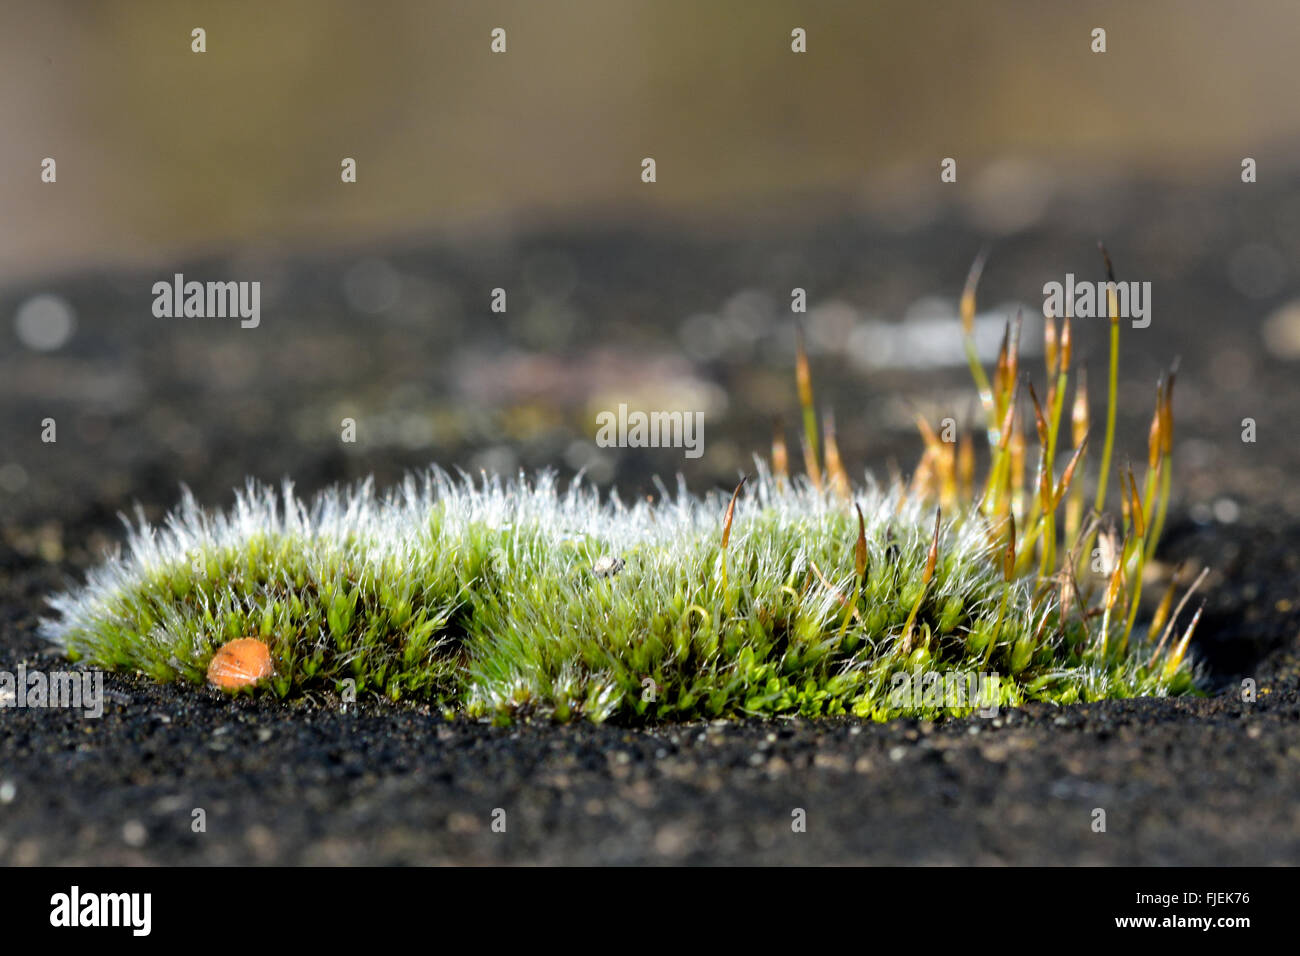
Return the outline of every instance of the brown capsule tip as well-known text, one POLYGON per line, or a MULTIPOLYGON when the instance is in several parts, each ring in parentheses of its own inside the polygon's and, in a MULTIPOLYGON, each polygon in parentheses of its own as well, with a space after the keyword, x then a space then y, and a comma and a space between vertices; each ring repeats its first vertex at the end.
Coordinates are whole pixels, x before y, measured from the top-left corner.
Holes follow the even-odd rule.
POLYGON ((788 474, 788 452, 784 437, 778 424, 774 432, 772 448, 772 466, 774 474, 781 479, 788 474))
POLYGON ((268 646, 260 640, 252 638, 242 638, 227 643, 220 648, 211 660, 207 672, 207 680, 216 688, 229 691, 256 685, 274 672, 268 646))
POLYGON ((927 556, 927 560, 923 577, 923 582, 928 583, 931 579, 935 571, 937 564, 940 529, 942 512, 941 508, 936 510, 936 516, 932 540, 927 556))
POLYGON ((1148 467, 1153 470, 1158 462, 1163 445, 1162 436, 1162 423, 1163 419, 1162 408, 1158 402, 1156 411, 1153 416, 1148 435, 1148 467))
POLYGON ((796 323, 796 382, 801 404, 806 407, 811 406, 813 402, 811 374, 811 370, 804 343, 802 328, 796 323))
POLYGON ((1160 407, 1162 454, 1166 455, 1172 454, 1173 438, 1173 416, 1172 405, 1174 386, 1178 369, 1179 363, 1176 359, 1168 375, 1163 400, 1160 407))
POLYGON ((728 548, 735 508, 740 494, 748 479, 748 475, 743 475, 740 481, 733 492, 725 513, 721 547, 724 552, 728 548))
POLYGON ((1114 282, 1115 278, 1111 260, 1107 249, 1103 242, 1099 241, 1097 245, 1103 258, 1107 275, 1108 281, 1114 282))
POLYGON ((1112 610, 1118 598, 1122 581, 1122 567, 1117 566, 1111 576, 1107 589, 1105 597, 1105 608, 1107 611, 1112 610))
POLYGON ((961 319, 964 333, 969 336, 973 333, 974 329, 976 289, 986 261, 988 251, 986 247, 978 255, 972 265, 968 275, 961 299, 960 306, 961 319))
POLYGON ((1129 494, 1131 498, 1130 512, 1136 534, 1140 538, 1145 537, 1145 519, 1141 499, 1138 492, 1134 475, 1130 466, 1127 474, 1129 494))
POLYGON ((1040 443, 1044 448, 1047 447, 1049 435, 1048 427, 1038 398, 1031 381, 1028 386, 1031 397, 1035 415, 1035 423, 1037 435, 1040 443))

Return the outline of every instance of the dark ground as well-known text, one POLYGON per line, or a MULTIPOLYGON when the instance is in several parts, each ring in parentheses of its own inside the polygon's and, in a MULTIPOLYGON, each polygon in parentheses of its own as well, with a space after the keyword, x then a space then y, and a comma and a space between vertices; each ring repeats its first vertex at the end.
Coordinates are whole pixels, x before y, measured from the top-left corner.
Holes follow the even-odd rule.
MULTIPOLYGON (((1183 560, 1213 567, 1197 643, 1211 697, 1032 709, 938 725, 787 722, 675 726, 652 730, 581 726, 498 729, 371 703, 344 714, 326 702, 227 701, 211 692, 109 676, 114 698, 98 722, 55 710, 0 710, 0 863, 742 863, 1008 863, 1283 864, 1300 862, 1300 594, 1300 489, 1291 477, 1300 462, 1290 423, 1300 410, 1293 364, 1264 349, 1261 320, 1300 293, 1291 264, 1271 286, 1248 279, 1251 243, 1271 246, 1286 264, 1300 259, 1300 211, 1285 189, 1228 195, 1133 185, 1121 197, 1062 196, 1039 227, 996 243, 981 303, 1041 302, 1041 283, 1070 271, 1096 278, 1095 238, 1106 235, 1121 276, 1155 281, 1155 322, 1126 336, 1120 449, 1141 461, 1155 374, 1179 352, 1177 502, 1160 556, 1165 568, 1183 560), (1242 704, 1236 690, 1245 675, 1258 681, 1259 701, 1242 704), (1257 418, 1260 443, 1241 444, 1240 419, 1257 418), (807 833, 791 833, 793 809, 807 810, 807 833), (491 832, 493 809, 507 811, 507 833, 491 832), (1093 808, 1106 809, 1107 833, 1092 832, 1093 808), (193 809, 206 810, 207 833, 191 832, 193 809)), ((430 460, 473 467, 591 466, 598 480, 644 492, 650 474, 684 467, 674 454, 598 456, 588 443, 590 396, 669 377, 678 389, 722 389, 701 460, 684 466, 694 488, 731 484, 749 449, 766 446, 774 413, 794 410, 786 305, 791 285, 807 286, 811 303, 837 298, 891 318, 927 292, 955 297, 980 237, 952 212, 915 234, 887 234, 866 218, 771 234, 781 239, 686 239, 622 232, 546 236, 459 252, 415 248, 382 253, 402 279, 398 304, 370 315, 356 305, 384 300, 384 275, 354 274, 351 308, 339 283, 357 257, 296 262, 194 263, 178 267, 189 276, 279 279, 260 329, 153 319, 149 287, 160 275, 91 275, 0 291, 5 316, 31 292, 56 289, 76 307, 79 331, 63 351, 39 356, 8 338, 1 362, 7 462, 20 464, 27 481, 0 498, 0 669, 60 666, 33 633, 46 595, 80 575, 119 534, 115 513, 139 499, 154 518, 174 502, 183 480, 206 502, 223 505, 247 472, 272 481, 290 473, 304 492, 374 471, 383 484, 430 460), (699 312, 738 332, 721 355, 694 359, 677 334, 684 318, 699 312), (488 288, 514 288, 507 317, 486 312, 488 288), (340 417, 356 417, 362 440, 350 447, 336 440, 340 417), (59 442, 40 444, 40 419, 58 419, 59 442)), ((916 449, 901 396, 932 414, 964 409, 963 369, 865 375, 835 354, 833 328, 814 357, 820 396, 838 409, 844 455, 855 466, 911 461, 916 449)), ((1079 328, 1079 353, 1099 370, 1105 353, 1096 329, 1079 328)))

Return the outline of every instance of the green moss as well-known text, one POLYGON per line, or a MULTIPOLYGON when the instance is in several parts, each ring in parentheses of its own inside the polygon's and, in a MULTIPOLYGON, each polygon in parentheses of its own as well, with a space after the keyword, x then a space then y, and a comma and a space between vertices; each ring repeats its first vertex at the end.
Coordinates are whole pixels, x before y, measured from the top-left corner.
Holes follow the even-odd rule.
POLYGON ((930 700, 903 684, 901 674, 997 675, 996 703, 1182 693, 1193 687, 1186 660, 1165 675, 1168 653, 1153 661, 1148 641, 1102 651, 1096 630, 1077 615, 1061 620, 1054 600, 1033 598, 1028 580, 1004 585, 986 522, 975 513, 942 526, 933 580, 923 586, 932 519, 926 511, 876 490, 862 490, 867 567, 851 609, 844 606, 855 585, 856 517, 810 486, 780 490, 764 471, 750 499, 740 501, 722 575, 721 498, 679 499, 625 509, 584 492, 559 493, 551 483, 473 486, 436 473, 383 500, 367 488, 318 500, 305 523, 283 517, 308 508, 259 488, 240 496, 240 521, 219 525, 187 499, 165 530, 136 530, 131 555, 98 571, 87 590, 55 599, 60 615, 47 629, 71 654, 98 666, 137 670, 160 680, 202 681, 213 652, 228 640, 253 635, 267 642, 277 669, 269 691, 284 696, 352 683, 357 693, 429 700, 476 717, 618 718, 647 721, 758 715, 889 717, 970 713, 974 706, 951 695, 930 700), (904 653, 901 637, 911 608, 919 599, 915 647, 904 653), (622 558, 611 574, 605 554, 622 558), (1004 592, 1009 606, 997 625, 1004 592))
MULTIPOLYGON (((1179 640, 1168 595, 1152 628, 1136 626, 1145 556, 1152 552, 1168 499, 1172 441, 1172 374, 1160 384, 1143 496, 1131 471, 1118 480, 1125 519, 1109 532, 1083 517, 1081 493, 1088 416, 1086 390, 1075 382, 1074 453, 1063 470, 1054 461, 1070 372, 1068 319, 1049 341, 1045 407, 1029 388, 1040 444, 1037 488, 1025 488, 1025 447, 1014 442, 1026 402, 1011 327, 991 383, 977 363, 970 335, 978 262, 962 298, 962 313, 992 461, 982 494, 964 456, 921 424, 928 449, 910 488, 850 487, 829 423, 819 444, 809 363, 800 348, 797 364, 808 480, 787 477, 783 439, 773 449, 774 474, 760 461, 746 497, 669 495, 628 507, 578 486, 561 491, 552 479, 457 481, 436 470, 379 498, 369 483, 303 503, 291 492, 249 486, 229 513, 207 513, 188 495, 162 528, 133 527, 127 554, 91 571, 86 587, 54 597, 44 633, 74 657, 104 668, 140 671, 160 681, 202 682, 215 650, 236 637, 258 637, 269 646, 276 672, 261 691, 289 697, 315 689, 433 702, 446 712, 503 721, 520 718, 658 721, 741 716, 939 717, 1036 700, 1059 702, 1195 692, 1195 671, 1187 651, 1196 616, 1179 640), (1092 572, 1095 541, 1110 555, 1092 572)), ((1112 431, 1116 393, 1111 381, 1106 434, 1112 431)))

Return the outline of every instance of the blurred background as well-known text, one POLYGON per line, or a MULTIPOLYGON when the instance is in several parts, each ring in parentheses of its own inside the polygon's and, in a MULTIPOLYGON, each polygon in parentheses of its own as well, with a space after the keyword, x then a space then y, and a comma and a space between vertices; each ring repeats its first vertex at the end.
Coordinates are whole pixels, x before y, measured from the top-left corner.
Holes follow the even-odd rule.
MULTIPOLYGON (((913 416, 969 418, 975 401, 958 339, 956 303, 969 263, 986 243, 992 254, 981 290, 980 346, 991 361, 1006 318, 1024 309, 1026 364, 1040 384, 1042 284, 1103 275, 1095 242, 1105 239, 1121 279, 1153 282, 1152 326, 1124 332, 1120 453, 1141 463, 1157 375, 1178 354, 1178 505, 1201 523, 1300 513, 1295 379, 1300 353, 1300 106, 1295 102, 1300 6, 1289 0, 1239 2, 732 2, 533 0, 529 2, 5 2, 0 8, 0 504, 10 545, 52 558, 113 533, 114 513, 138 499, 156 516, 187 482, 208 503, 225 503, 244 476, 297 479, 302 491, 374 473, 383 484, 427 463, 497 472, 553 467, 637 495, 681 471, 695 490, 732 485, 781 420, 796 451, 791 288, 803 288, 819 406, 834 409, 849 469, 909 468, 919 448, 913 416), (617 407, 704 411, 704 453, 596 447, 596 414, 617 407), (154 318, 152 284, 178 272, 193 280, 261 282, 261 321, 154 318), (957 159, 957 183, 939 181, 944 157, 957 159), (342 158, 356 159, 357 183, 340 182, 342 158), (1242 158, 1257 161, 1258 183, 1241 182, 1242 158), (57 160, 57 183, 41 182, 43 158, 57 160), (1257 421, 1258 443, 1240 441, 1245 417, 1257 421), (656 159, 657 182, 642 183, 642 158, 656 159), (506 29, 506 53, 489 50, 494 27, 506 29), (791 52, 793 28, 806 30, 807 53, 791 52), (1106 29, 1106 53, 1091 52, 1093 28, 1106 29), (191 52, 193 28, 206 30, 206 53, 191 52), (343 418, 356 420, 356 443, 341 441, 343 418), (507 290, 507 312, 490 310, 496 287, 507 290), (57 442, 42 442, 45 419, 56 421, 57 442)), ((1076 355, 1100 373, 1106 356, 1100 324, 1076 323, 1076 355)))

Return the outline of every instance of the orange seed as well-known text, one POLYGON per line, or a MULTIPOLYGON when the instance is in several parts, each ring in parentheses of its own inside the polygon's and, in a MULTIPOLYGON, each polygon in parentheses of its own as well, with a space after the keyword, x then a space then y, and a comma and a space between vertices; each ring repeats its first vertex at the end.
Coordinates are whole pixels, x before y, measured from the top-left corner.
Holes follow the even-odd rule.
POLYGON ((240 638, 223 645, 213 657, 207 672, 207 680, 216 688, 227 691, 255 685, 272 674, 273 669, 268 646, 262 641, 252 638, 240 638))

